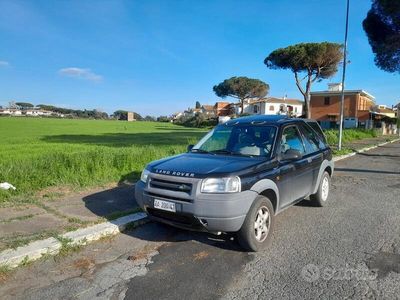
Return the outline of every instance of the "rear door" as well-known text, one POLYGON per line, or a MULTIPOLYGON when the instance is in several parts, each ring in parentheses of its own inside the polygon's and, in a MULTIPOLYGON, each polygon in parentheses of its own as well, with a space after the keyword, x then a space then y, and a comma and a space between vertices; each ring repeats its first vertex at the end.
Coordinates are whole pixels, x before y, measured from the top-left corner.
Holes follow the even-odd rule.
POLYGON ((306 156, 306 148, 303 139, 303 137, 297 125, 293 124, 287 126, 282 129, 278 150, 279 156, 290 149, 298 150, 303 155, 299 160, 289 161, 280 160, 280 174, 278 183, 280 192, 280 206, 284 207, 289 205, 295 201, 303 198, 309 194, 313 180, 313 169, 310 163, 309 157, 306 156))
POLYGON ((306 157, 308 161, 312 170, 312 181, 310 185, 311 190, 308 192, 311 193, 315 186, 319 171, 321 165, 323 160, 323 151, 325 144, 322 142, 321 137, 315 130, 308 125, 309 124, 304 123, 299 126, 302 134, 306 150, 305 159, 306 157))

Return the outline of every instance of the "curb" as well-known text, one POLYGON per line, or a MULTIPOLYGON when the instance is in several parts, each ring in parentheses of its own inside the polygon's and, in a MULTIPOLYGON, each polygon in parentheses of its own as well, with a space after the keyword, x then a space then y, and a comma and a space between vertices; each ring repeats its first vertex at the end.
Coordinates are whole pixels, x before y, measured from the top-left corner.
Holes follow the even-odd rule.
POLYGON ((60 235, 59 239, 53 237, 43 240, 35 241, 25 246, 19 247, 15 249, 7 249, 0 253, 0 266, 4 266, 8 268, 15 268, 25 263, 39 259, 45 255, 54 255, 58 254, 65 243, 69 246, 84 245, 92 241, 96 241, 105 236, 118 234, 129 227, 136 227, 147 222, 147 215, 143 212, 139 212, 119 218, 115 220, 106 222, 60 235))
POLYGON ((400 141, 400 138, 390 141, 378 144, 374 146, 363 148, 359 150, 355 150, 354 152, 344 155, 338 156, 333 158, 333 161, 336 162, 350 157, 354 156, 359 153, 361 153, 377 148, 381 146, 399 141, 400 141))

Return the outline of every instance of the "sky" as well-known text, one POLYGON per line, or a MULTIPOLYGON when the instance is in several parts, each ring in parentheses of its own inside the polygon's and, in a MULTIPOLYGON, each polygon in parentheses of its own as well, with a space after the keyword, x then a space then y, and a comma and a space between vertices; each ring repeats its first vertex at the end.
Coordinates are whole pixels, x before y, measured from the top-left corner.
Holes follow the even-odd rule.
MULTIPOLYGON (((329 41, 343 43, 346 0, 266 0, 262 1, 216 0, 166 0, 124 1, 111 0, 41 1, 0 0, 0 105, 6 105, 11 100, 75 108, 98 109, 111 113, 118 109, 134 111, 144 115, 168 115, 195 105, 195 101, 205 104, 213 104, 220 99, 212 92, 212 87, 227 78, 234 76, 244 76, 261 79, 270 85, 269 96, 302 99, 290 71, 270 70, 262 63, 267 55, 275 49, 297 43, 329 41)), ((348 47, 350 64, 347 69, 346 89, 363 89, 375 96, 377 104, 393 105, 400 100, 400 74, 387 73, 377 68, 373 61, 374 57, 361 24, 371 5, 370 0, 351 0, 348 47)), ((340 82, 341 70, 332 78, 313 85, 312 91, 325 90, 328 82, 340 82)))

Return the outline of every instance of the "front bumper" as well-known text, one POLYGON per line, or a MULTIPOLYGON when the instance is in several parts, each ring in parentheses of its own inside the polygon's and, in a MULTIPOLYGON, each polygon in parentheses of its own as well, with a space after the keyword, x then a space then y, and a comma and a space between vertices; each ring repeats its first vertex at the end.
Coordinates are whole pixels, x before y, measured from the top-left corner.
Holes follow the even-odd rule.
MULTIPOLYGON (((151 218, 157 221, 169 224, 177 227, 194 230, 216 232, 235 232, 240 230, 249 209, 258 194, 253 191, 244 191, 239 193, 219 194, 208 194, 200 193, 199 188, 195 188, 200 184, 194 184, 194 189, 192 194, 186 199, 182 198, 178 191, 175 198, 172 192, 156 190, 150 187, 149 183, 145 183, 138 181, 135 187, 135 195, 138 205, 148 213, 151 218), (154 209, 154 199, 158 199, 175 203, 176 213, 167 212, 158 209, 154 209)), ((169 180, 174 179, 169 176, 169 180)))

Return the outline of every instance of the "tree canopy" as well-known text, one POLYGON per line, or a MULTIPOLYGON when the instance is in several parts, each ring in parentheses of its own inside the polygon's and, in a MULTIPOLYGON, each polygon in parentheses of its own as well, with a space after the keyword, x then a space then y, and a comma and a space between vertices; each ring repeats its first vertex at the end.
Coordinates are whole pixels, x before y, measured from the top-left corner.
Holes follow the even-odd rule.
POLYGON ((373 52, 375 55, 375 62, 378 67, 385 71, 393 73, 394 72, 400 72, 400 0, 373 0, 372 6, 363 22, 363 28, 366 33, 373 52))
POLYGON ((343 57, 342 45, 337 43, 323 42, 321 43, 303 43, 297 44, 283 48, 276 49, 267 56, 264 61, 267 67, 274 69, 286 69, 290 70, 294 73, 296 84, 299 90, 303 95, 305 103, 305 114, 310 118, 309 109, 309 104, 311 88, 313 82, 328 78, 332 76, 337 72, 339 64, 343 57), (305 73, 304 77, 300 79, 300 73, 305 73), (305 86, 301 85, 304 80, 306 80, 305 86))
POLYGON ((25 102, 16 102, 15 104, 22 109, 24 109, 33 108, 34 106, 33 104, 25 102))
POLYGON ((261 80, 244 77, 231 77, 218 84, 213 87, 213 90, 218 97, 224 98, 228 96, 239 99, 241 103, 241 113, 243 113, 243 104, 246 99, 255 98, 263 98, 268 94, 269 90, 269 85, 261 80))

